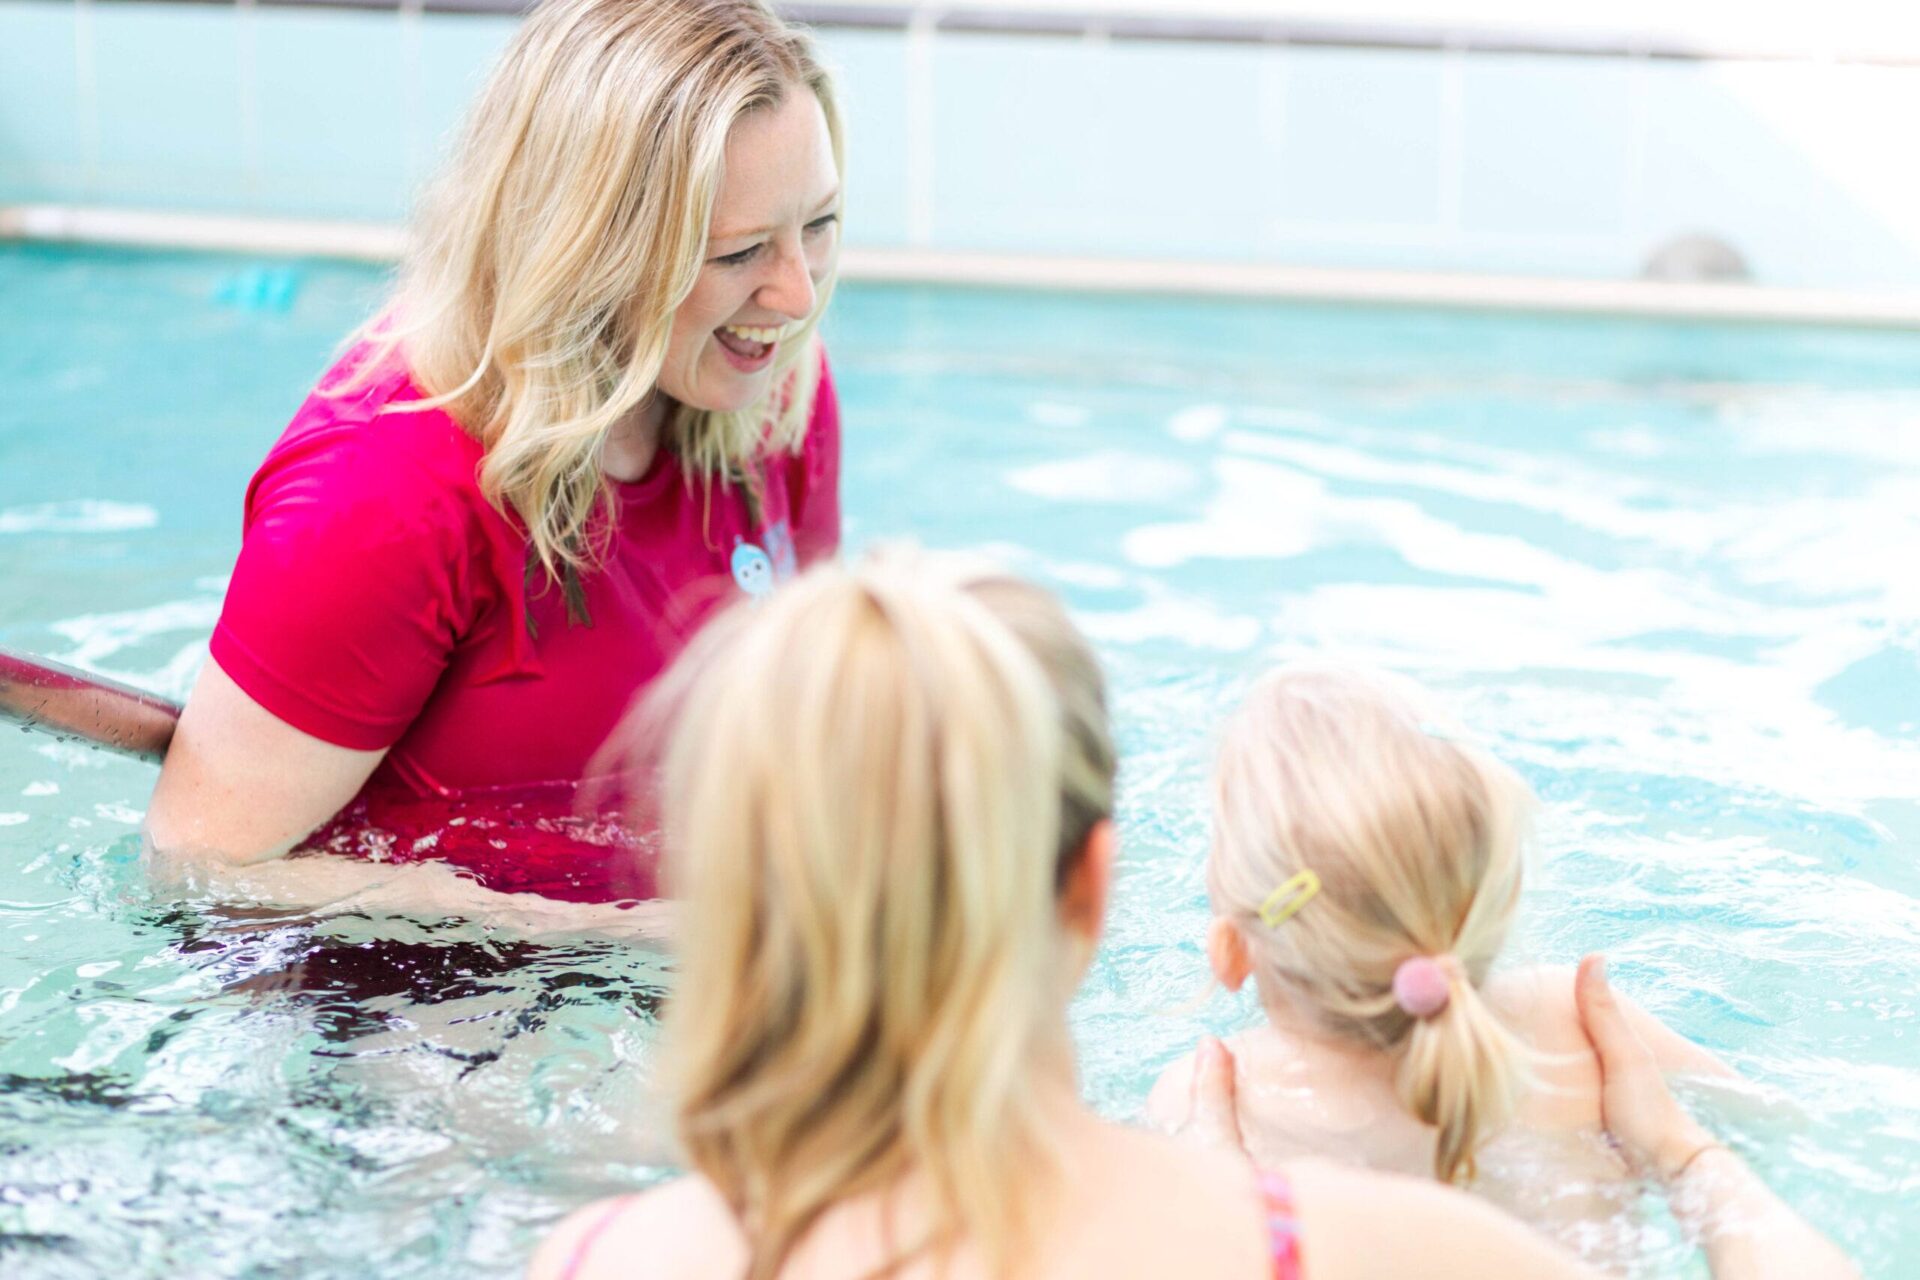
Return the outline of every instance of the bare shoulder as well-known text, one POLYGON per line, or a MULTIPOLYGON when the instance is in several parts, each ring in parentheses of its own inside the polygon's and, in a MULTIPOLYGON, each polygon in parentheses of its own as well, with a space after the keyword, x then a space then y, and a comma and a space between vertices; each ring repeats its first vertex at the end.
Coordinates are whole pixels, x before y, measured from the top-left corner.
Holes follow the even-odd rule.
MULTIPOLYGON (((1072 1227, 1063 1230, 1062 1242, 1075 1262, 1070 1274, 1199 1274, 1223 1277, 1261 1276, 1265 1254, 1257 1188, 1251 1167, 1241 1152, 1111 1125, 1102 1140, 1082 1153, 1085 1164, 1074 1176, 1072 1227)), ((1064 1267, 1048 1274, 1068 1273, 1064 1267)))
POLYGON ((1490 975, 1483 988, 1483 995, 1499 1014, 1519 1020, 1528 1019, 1545 1014, 1562 1014, 1577 1017, 1573 1000, 1575 970, 1571 966, 1553 965, 1538 965, 1500 970, 1490 975))
POLYGON ((1250 1163, 1240 1151, 1120 1126, 1111 1126, 1098 1159, 1115 1175, 1137 1185, 1150 1185, 1156 1205, 1179 1220, 1193 1224, 1216 1220, 1237 1223, 1249 1220, 1248 1209, 1255 1193, 1250 1163))
MULTIPOLYGON (((1486 996, 1497 1012, 1516 1030, 1530 1037, 1537 1047, 1548 1052, 1574 1053, 1590 1051, 1575 994, 1576 969, 1569 966, 1537 966, 1498 974, 1487 982, 1486 996)), ((1675 1031, 1618 990, 1615 997, 1641 1040, 1651 1049, 1663 1072, 1736 1079, 1738 1075, 1715 1054, 1675 1031)))
POLYGON ((1419 1275, 1435 1280, 1474 1280, 1487 1276, 1525 1276, 1538 1280, 1592 1280, 1595 1274, 1539 1235, 1479 1199, 1427 1179, 1378 1172, 1322 1161, 1290 1162, 1283 1170, 1292 1188, 1304 1256, 1314 1259, 1314 1280, 1352 1280, 1419 1275))
POLYGON ((730 1275, 745 1263, 745 1250, 727 1205, 704 1178, 686 1177, 647 1192, 593 1202, 568 1216, 542 1243, 529 1266, 528 1280, 700 1280, 704 1277, 730 1275))
POLYGON ((1154 1167, 1166 1169, 1182 1182, 1210 1195, 1245 1187, 1248 1182, 1248 1165, 1244 1154, 1194 1142, 1182 1141, 1162 1135, 1127 1131, 1130 1138, 1154 1167))
POLYGON ((1545 1052, 1589 1051, 1590 1047, 1581 1023, 1574 995, 1574 968, 1566 966, 1542 965, 1509 970, 1491 976, 1483 991, 1489 1004, 1508 1026, 1545 1052))

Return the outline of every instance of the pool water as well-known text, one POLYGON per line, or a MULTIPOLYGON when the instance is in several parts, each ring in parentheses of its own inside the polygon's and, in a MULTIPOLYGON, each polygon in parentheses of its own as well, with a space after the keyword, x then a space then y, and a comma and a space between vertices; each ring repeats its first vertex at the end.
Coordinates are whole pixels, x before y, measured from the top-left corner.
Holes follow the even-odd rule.
MULTIPOLYGON (((1136 1114, 1158 1069, 1205 1029, 1227 1031, 1252 1016, 1244 999, 1202 1000, 1204 781, 1214 724, 1252 675, 1279 658, 1335 654, 1401 670, 1431 684, 1545 801, 1516 960, 1563 963, 1604 947, 1620 986, 1768 1090, 1762 1105, 1710 1103, 1711 1122, 1879 1279, 1920 1271, 1920 335, 846 286, 828 328, 848 425, 845 494, 850 545, 908 533, 931 545, 985 547, 1066 595, 1110 666, 1124 751, 1125 871, 1107 944, 1074 1010, 1089 1094, 1111 1115, 1136 1114)), ((645 1085, 666 964, 608 941, 539 946, 464 925, 176 904, 146 887, 134 838, 153 770, 29 735, 0 740, 0 1270, 11 1276, 512 1276, 554 1217, 587 1198, 662 1175, 645 1085)), ((244 483, 338 340, 379 296, 378 272, 326 263, 0 247, 0 640, 182 696, 201 658, 235 551, 244 483)), ((1705 1274, 1667 1220, 1649 1212, 1641 1275, 1705 1274)))

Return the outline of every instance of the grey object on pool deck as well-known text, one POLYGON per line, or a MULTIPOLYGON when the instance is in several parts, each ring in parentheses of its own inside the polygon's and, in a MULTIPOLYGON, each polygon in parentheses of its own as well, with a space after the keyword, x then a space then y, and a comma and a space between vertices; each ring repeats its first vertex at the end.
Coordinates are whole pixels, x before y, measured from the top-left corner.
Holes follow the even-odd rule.
POLYGON ((1650 254, 1640 272, 1640 279, 1668 283, 1745 283, 1753 281, 1753 274, 1742 254, 1725 240, 1709 234, 1691 233, 1673 237, 1663 243, 1650 254))
POLYGON ((180 705, 143 690, 40 658, 0 649, 0 723, 17 723, 25 729, 46 732, 65 741, 79 741, 156 763, 163 759, 181 713, 180 705))

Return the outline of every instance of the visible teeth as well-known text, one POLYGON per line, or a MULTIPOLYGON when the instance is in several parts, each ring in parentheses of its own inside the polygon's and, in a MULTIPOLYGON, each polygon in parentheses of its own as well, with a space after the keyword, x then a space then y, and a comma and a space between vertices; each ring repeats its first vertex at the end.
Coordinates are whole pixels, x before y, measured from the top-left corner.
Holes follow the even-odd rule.
POLYGON ((767 328, 731 325, 724 326, 726 331, 748 341, 763 344, 771 344, 780 340, 788 331, 789 326, 771 327, 767 328))

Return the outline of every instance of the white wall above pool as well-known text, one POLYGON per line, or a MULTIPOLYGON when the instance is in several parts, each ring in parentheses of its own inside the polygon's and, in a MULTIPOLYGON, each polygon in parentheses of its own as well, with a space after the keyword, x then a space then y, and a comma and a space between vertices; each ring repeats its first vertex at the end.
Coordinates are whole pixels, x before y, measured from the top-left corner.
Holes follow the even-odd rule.
MULTIPOLYGON (((842 80, 850 138, 849 242, 867 246, 1603 277, 1634 275, 1652 248, 1677 233, 1710 232, 1737 247, 1763 284, 1863 290, 1920 289, 1920 167, 1912 163, 1912 122, 1920 117, 1920 59, 1907 44, 1834 46, 1815 58, 1783 50, 1572 33, 1563 25, 1476 28, 1284 21, 1287 5, 1248 5, 1182 31, 1184 9, 1127 20, 1060 16, 1074 6, 1008 4, 938 16, 910 5, 805 5, 842 80)), ((401 218, 478 79, 517 21, 511 14, 94 0, 0 0, 0 204, 60 203, 384 222, 401 218)))

